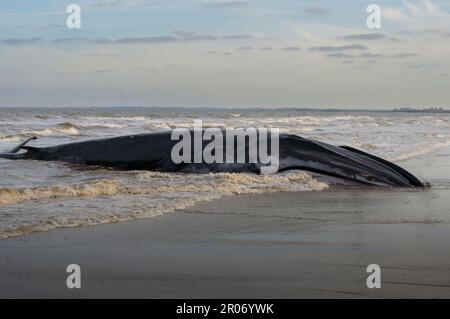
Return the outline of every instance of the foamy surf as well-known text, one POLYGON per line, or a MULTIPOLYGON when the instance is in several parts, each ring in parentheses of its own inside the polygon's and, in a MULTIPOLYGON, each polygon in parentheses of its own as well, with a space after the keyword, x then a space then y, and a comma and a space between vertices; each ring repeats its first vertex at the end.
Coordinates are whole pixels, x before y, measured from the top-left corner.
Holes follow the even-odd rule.
POLYGON ((13 212, 15 205, 22 204, 38 205, 44 202, 48 204, 53 201, 55 206, 60 202, 67 200, 80 199, 89 204, 89 199, 105 197, 109 199, 119 197, 123 200, 133 201, 136 196, 141 196, 144 207, 137 209, 115 211, 113 207, 111 213, 105 214, 99 214, 94 211, 86 217, 71 213, 57 212, 62 215, 57 217, 52 214, 46 217, 40 215, 37 221, 35 216, 9 215, 0 217, 1 224, 0 231, 0 238, 27 234, 37 231, 47 230, 56 228, 109 223, 151 217, 190 207, 200 202, 208 201, 225 196, 267 193, 265 192, 298 191, 317 191, 329 187, 324 183, 316 180, 306 172, 297 171, 284 173, 277 175, 264 175, 233 173, 209 174, 204 175, 188 174, 177 174, 153 172, 140 172, 132 173, 128 178, 107 180, 103 179, 76 185, 61 185, 41 187, 9 189, 9 188, 0 189, 0 207, 7 208, 13 212), (148 202, 144 199, 148 196, 148 202))

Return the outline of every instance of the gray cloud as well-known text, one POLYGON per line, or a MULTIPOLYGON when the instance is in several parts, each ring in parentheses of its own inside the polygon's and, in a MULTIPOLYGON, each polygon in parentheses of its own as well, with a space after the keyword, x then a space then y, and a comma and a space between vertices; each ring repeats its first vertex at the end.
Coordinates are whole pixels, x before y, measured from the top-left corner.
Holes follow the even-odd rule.
POLYGON ((72 38, 61 38, 52 40, 52 43, 58 44, 62 43, 75 42, 82 41, 86 40, 86 38, 80 37, 74 37, 72 38))
POLYGON ((254 49, 250 46, 242 46, 235 49, 237 50, 246 51, 254 49))
POLYGON ((369 53, 363 53, 359 55, 358 56, 358 57, 363 58, 373 59, 382 58, 407 58, 417 56, 419 55, 416 53, 407 52, 405 53, 401 53, 388 55, 373 53, 367 52, 369 53))
POLYGON ((313 51, 328 52, 333 52, 351 50, 365 50, 369 49, 365 46, 363 45, 359 45, 353 44, 355 45, 335 46, 327 46, 311 47, 307 50, 313 51))
POLYGON ((67 28, 65 24, 50 24, 46 26, 48 27, 46 28, 55 29, 65 29, 67 28))
POLYGON ((124 3, 120 0, 113 0, 109 1, 100 1, 92 4, 91 6, 96 8, 111 7, 117 7, 122 5, 124 3))
POLYGON ((288 47, 285 47, 280 49, 280 50, 287 51, 299 51, 302 49, 299 47, 292 46, 288 47))
POLYGON ((9 45, 13 45, 30 44, 41 42, 44 40, 40 37, 34 37, 32 38, 25 38, 27 39, 21 38, 9 38, 0 40, 0 44, 1 43, 9 45))
POLYGON ((219 39, 226 40, 234 40, 249 39, 253 37, 250 35, 227 35, 229 36, 224 36, 219 39))
POLYGON ((115 71, 111 69, 97 69, 99 70, 95 70, 90 73, 95 74, 110 73, 115 71))
POLYGON ((347 54, 339 53, 330 53, 332 54, 327 54, 326 57, 333 58, 345 59, 352 58, 355 56, 347 54))
POLYGON ((359 57, 364 58, 382 58, 386 56, 382 54, 376 54, 368 52, 369 53, 363 53, 359 55, 359 57))
POLYGON ((442 74, 441 73, 440 77, 446 77, 449 75, 446 73, 442 74))
POLYGON ((407 62, 409 63, 405 63, 405 65, 407 68, 414 69, 420 69, 420 68, 436 66, 436 64, 434 63, 411 63, 407 62))
POLYGON ((450 37, 450 33, 447 29, 437 28, 428 28, 430 29, 418 30, 403 30, 398 32, 398 34, 406 36, 414 36, 412 37, 419 36, 437 36, 450 37))
POLYGON ((423 67, 426 65, 420 64, 412 64, 408 63, 404 65, 407 65, 405 66, 411 69, 418 69, 423 67))
POLYGON ((354 60, 346 60, 342 61, 342 64, 353 64, 354 62, 354 60))
POLYGON ((396 58, 407 58, 416 56, 419 54, 413 53, 399 53, 401 54, 397 54, 389 55, 389 57, 396 58))
POLYGON ((103 1, 98 1, 91 4, 90 7, 98 9, 112 9, 128 7, 128 8, 151 7, 158 7, 170 5, 170 1, 160 0, 131 0, 133 1, 127 0, 101 0, 103 1))
POLYGON ((309 7, 304 10, 305 13, 310 14, 316 16, 323 16, 331 14, 331 11, 327 9, 320 7, 309 7))
POLYGON ((220 1, 222 2, 205 3, 204 6, 212 8, 246 8, 248 7, 248 3, 245 1, 220 1))
POLYGON ((399 39, 391 37, 389 37, 383 34, 379 33, 370 33, 366 34, 356 34, 340 37, 341 39, 348 40, 365 40, 367 41, 384 40, 399 41, 399 39))
POLYGON ((92 40, 93 43, 100 44, 146 44, 169 43, 177 43, 184 42, 203 41, 226 40, 233 40, 248 39, 252 37, 249 35, 238 35, 218 36, 199 34, 195 32, 189 31, 175 31, 170 34, 165 36, 158 36, 136 37, 130 37, 114 39, 98 39, 92 40))
POLYGON ((263 47, 261 48, 260 49, 260 50, 267 51, 269 51, 273 49, 272 47, 263 47))

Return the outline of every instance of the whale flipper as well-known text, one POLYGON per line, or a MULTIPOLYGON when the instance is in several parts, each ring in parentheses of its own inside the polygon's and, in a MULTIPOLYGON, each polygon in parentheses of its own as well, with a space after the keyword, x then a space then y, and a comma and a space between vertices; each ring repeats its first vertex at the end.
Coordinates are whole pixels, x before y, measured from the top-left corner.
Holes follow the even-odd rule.
POLYGON ((0 158, 9 159, 26 159, 26 153, 24 154, 17 154, 21 149, 25 149, 26 147, 25 145, 32 140, 34 140, 38 138, 36 136, 32 136, 9 151, 5 153, 0 153, 0 158))
POLYGON ((33 136, 29 138, 28 139, 21 143, 17 146, 8 152, 6 153, 10 154, 13 154, 19 152, 26 144, 32 140, 34 140, 38 138, 35 136, 33 136))

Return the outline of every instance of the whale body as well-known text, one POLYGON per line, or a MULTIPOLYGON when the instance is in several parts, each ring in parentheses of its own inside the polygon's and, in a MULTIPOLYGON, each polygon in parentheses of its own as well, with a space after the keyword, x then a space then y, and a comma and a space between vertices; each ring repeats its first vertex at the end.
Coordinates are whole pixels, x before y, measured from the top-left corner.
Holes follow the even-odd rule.
MULTIPOLYGON (((206 173, 233 172, 246 172, 259 173, 265 164, 260 162, 250 163, 175 163, 171 157, 172 148, 178 141, 172 139, 172 130, 159 132, 90 140, 47 147, 38 147, 26 146, 35 136, 25 141, 7 153, 0 154, 0 158, 15 160, 21 159, 26 160, 55 161, 85 165, 101 166, 124 170, 148 170, 166 172, 206 173)), ((399 187, 424 187, 423 183, 409 172, 393 163, 349 146, 335 146, 291 134, 279 134, 279 172, 297 169, 369 185, 399 187)), ((246 144, 245 151, 248 157, 249 148, 246 144)))

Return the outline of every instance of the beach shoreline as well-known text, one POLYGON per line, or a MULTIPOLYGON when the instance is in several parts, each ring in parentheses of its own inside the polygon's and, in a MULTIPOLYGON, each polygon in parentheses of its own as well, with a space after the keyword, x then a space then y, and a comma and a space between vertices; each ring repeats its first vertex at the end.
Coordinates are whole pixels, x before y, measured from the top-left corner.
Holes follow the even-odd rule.
POLYGON ((446 298, 450 292, 450 255, 447 248, 450 243, 450 148, 444 148, 400 164, 432 184, 431 188, 425 190, 346 188, 338 187, 316 192, 292 192, 224 197, 183 210, 143 220, 75 228, 60 229, 19 237, 0 240, 0 297, 8 298, 206 298, 446 298), (366 285, 366 266, 374 263, 380 265, 382 272, 382 289, 368 289, 366 285), (71 289, 66 288, 66 267, 70 264, 79 264, 82 270, 82 289, 71 289))

